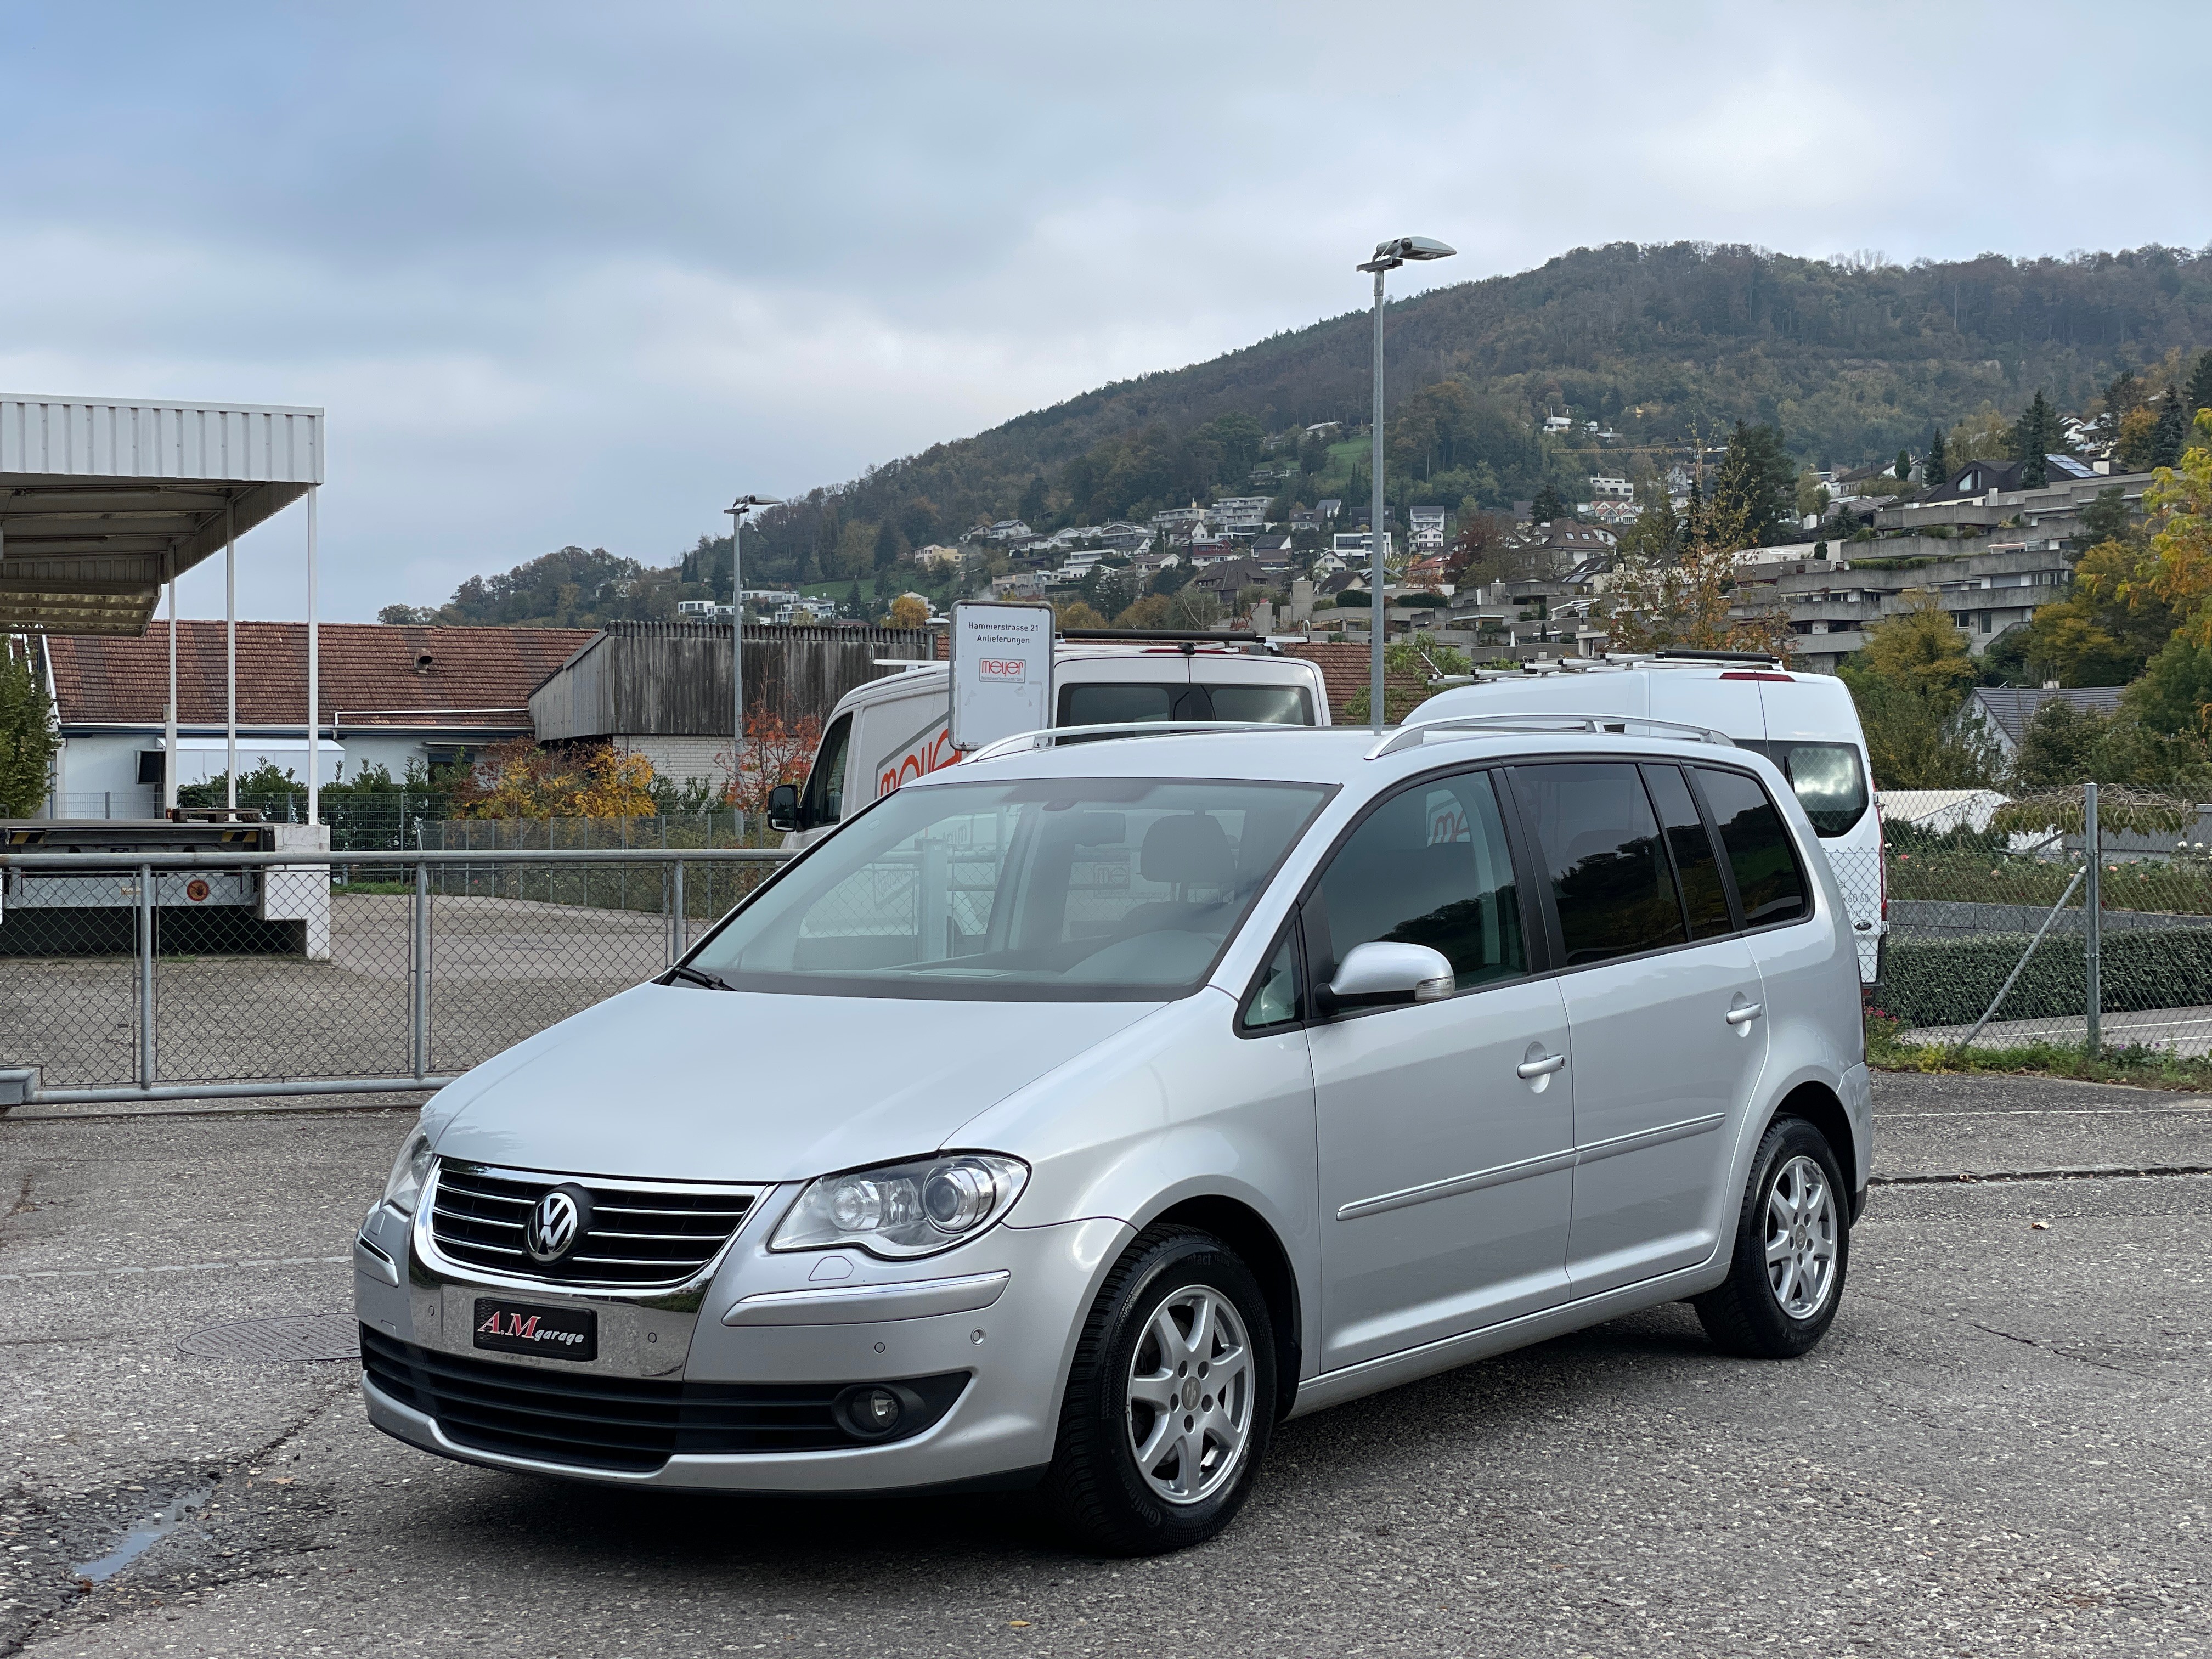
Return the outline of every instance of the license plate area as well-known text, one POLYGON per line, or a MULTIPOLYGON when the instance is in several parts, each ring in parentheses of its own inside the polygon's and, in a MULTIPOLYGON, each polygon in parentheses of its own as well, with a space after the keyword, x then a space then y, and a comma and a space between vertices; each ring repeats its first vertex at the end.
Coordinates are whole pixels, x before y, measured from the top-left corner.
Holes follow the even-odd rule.
POLYGON ((594 1361, 598 1357, 598 1313, 593 1309, 526 1303, 502 1298, 478 1297, 474 1302, 473 1342, 475 1348, 578 1362, 594 1361))

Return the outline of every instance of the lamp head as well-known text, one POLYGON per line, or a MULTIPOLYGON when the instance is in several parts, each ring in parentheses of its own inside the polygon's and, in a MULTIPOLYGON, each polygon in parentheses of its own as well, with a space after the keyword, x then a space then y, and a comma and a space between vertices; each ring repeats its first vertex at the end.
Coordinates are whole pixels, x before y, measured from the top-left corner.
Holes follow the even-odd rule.
POLYGON ((1406 262, 1431 260, 1455 255, 1456 250, 1437 240, 1423 237, 1404 236, 1377 244, 1373 259, 1358 265, 1357 270, 1368 272, 1384 271, 1396 268, 1406 262))

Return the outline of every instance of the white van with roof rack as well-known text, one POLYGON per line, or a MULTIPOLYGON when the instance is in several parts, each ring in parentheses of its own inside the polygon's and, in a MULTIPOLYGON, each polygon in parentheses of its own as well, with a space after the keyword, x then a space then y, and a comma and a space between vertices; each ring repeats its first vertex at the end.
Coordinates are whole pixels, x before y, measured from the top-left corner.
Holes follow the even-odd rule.
MULTIPOLYGON (((1055 637, 1054 721, 1056 727, 1132 724, 1254 724, 1325 726, 1330 724, 1326 685, 1316 662, 1287 656, 1259 634, 1121 629, 1064 630, 1055 637)), ((839 700, 829 719, 805 785, 771 805, 771 823, 792 831, 786 844, 805 848, 850 815, 903 785, 961 760, 948 728, 949 664, 936 661, 898 665, 903 671, 855 687, 839 700)))
POLYGON ((1848 688, 1832 676, 1789 671, 1778 658, 1763 653, 1684 651, 1561 659, 1510 671, 1478 671, 1471 680, 1445 679, 1443 690, 1416 708, 1408 721, 1497 714, 1585 714, 1669 720, 1714 730, 1771 760, 1790 782, 1833 868, 1850 911, 1863 982, 1879 980, 1887 928, 1881 828, 1870 784, 1870 763, 1861 724, 1848 688))

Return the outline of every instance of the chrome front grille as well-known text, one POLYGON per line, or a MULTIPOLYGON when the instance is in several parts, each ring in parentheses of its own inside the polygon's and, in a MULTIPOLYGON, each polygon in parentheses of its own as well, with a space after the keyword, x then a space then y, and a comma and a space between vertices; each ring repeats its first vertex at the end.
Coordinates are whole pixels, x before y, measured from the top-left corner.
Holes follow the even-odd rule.
POLYGON ((436 1172, 430 1231, 440 1252, 456 1263, 559 1285, 651 1288, 682 1285, 711 1264, 745 1218, 762 1190, 758 1188, 558 1175, 441 1160, 436 1172), (525 1248, 526 1221, 542 1194, 556 1186, 580 1185, 591 1194, 590 1227, 573 1256, 549 1267, 532 1260, 525 1248))

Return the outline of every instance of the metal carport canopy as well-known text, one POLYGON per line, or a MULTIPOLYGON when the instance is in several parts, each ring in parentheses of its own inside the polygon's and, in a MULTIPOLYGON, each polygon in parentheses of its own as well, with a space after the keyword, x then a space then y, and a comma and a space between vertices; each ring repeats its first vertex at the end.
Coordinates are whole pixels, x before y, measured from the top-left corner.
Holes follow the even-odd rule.
POLYGON ((324 482, 324 411, 319 408, 0 394, 0 631, 142 635, 151 623, 162 584, 223 549, 227 539, 265 520, 324 482))

